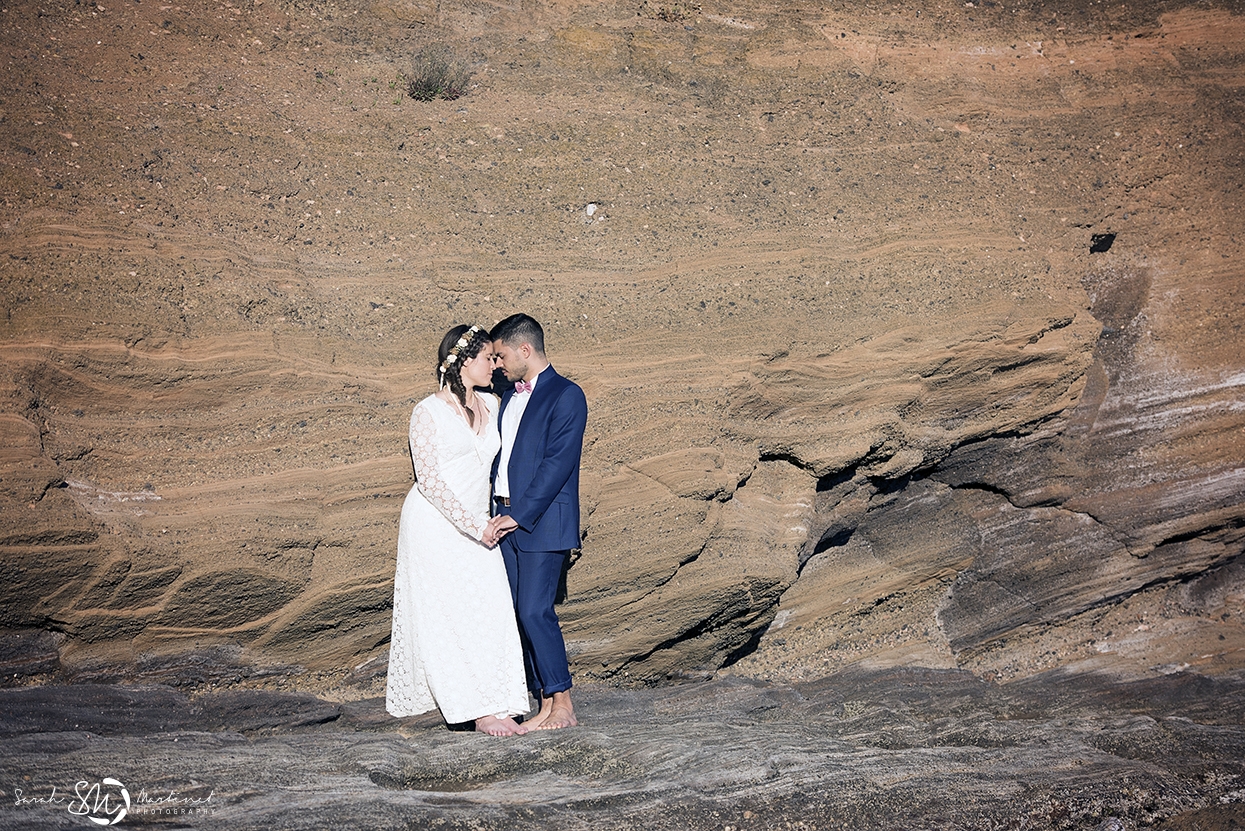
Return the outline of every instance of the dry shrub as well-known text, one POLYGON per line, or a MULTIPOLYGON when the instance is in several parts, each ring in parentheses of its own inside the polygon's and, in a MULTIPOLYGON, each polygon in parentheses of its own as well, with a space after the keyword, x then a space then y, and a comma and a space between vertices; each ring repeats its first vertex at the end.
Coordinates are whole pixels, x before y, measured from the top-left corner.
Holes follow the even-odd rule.
POLYGON ((414 68, 407 88, 408 96, 419 101, 430 101, 439 98, 446 100, 455 100, 467 92, 471 73, 465 61, 458 58, 444 45, 434 44, 422 48, 414 57, 414 68))
POLYGON ((667 2, 644 0, 640 7, 639 14, 645 17, 675 23, 686 21, 700 13, 701 5, 697 2, 667 2))

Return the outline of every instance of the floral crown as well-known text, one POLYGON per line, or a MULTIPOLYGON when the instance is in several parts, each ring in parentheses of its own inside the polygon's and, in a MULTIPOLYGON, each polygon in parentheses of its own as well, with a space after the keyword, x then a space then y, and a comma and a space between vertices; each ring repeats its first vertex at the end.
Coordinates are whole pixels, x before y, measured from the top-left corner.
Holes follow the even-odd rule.
POLYGON ((438 371, 443 383, 445 374, 452 365, 457 362, 461 351, 467 347, 477 333, 483 330, 479 325, 472 325, 456 342, 440 365, 438 371))

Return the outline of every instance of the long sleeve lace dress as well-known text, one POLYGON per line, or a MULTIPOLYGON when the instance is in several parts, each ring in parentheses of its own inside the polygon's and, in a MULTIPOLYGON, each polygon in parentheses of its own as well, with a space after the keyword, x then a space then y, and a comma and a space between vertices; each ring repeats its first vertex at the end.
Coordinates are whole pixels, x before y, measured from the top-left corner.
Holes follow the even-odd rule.
POLYGON ((481 436, 474 433, 451 403, 431 395, 415 406, 410 424, 410 446, 418 480, 404 501, 399 531, 386 707, 393 716, 415 715, 439 707, 447 723, 463 723, 485 715, 504 716, 527 712, 529 706, 520 646, 509 584, 499 549, 485 547, 479 540, 488 520, 489 478, 492 462, 500 448, 496 398, 485 396, 490 419, 481 436))

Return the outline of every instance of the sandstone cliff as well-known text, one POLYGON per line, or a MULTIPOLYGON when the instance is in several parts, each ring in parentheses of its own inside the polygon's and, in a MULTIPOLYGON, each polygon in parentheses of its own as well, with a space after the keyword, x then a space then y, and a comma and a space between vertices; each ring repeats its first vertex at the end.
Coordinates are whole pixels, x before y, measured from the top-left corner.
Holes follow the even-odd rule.
POLYGON ((1238 674, 1245 661, 1245 410, 1242 406, 1242 10, 1232 4, 1149 3, 1116 8, 958 3, 853 5, 332 2, 85 6, 54 0, 5 8, 0 287, 0 553, 4 668, 15 683, 51 678, 234 682, 304 669, 367 680, 384 667, 398 509, 411 480, 405 433, 411 405, 434 388, 430 355, 447 327, 527 310, 547 325, 554 364, 584 385, 592 412, 584 456, 584 541, 561 610, 578 677, 647 682, 720 670, 795 681, 852 664, 957 667, 1004 679, 1062 666, 1142 676, 1179 668, 1238 674), (417 48, 444 42, 472 61, 473 88, 459 101, 413 102, 401 92, 417 48))

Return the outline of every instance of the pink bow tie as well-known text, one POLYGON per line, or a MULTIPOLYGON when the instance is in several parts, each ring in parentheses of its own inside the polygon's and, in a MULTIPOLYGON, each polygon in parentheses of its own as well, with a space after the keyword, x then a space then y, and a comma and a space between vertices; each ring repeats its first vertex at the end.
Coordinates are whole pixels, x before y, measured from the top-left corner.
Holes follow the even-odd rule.
POLYGON ((533 389, 533 385, 530 382, 520 381, 515 384, 515 393, 518 394, 531 393, 533 389))

